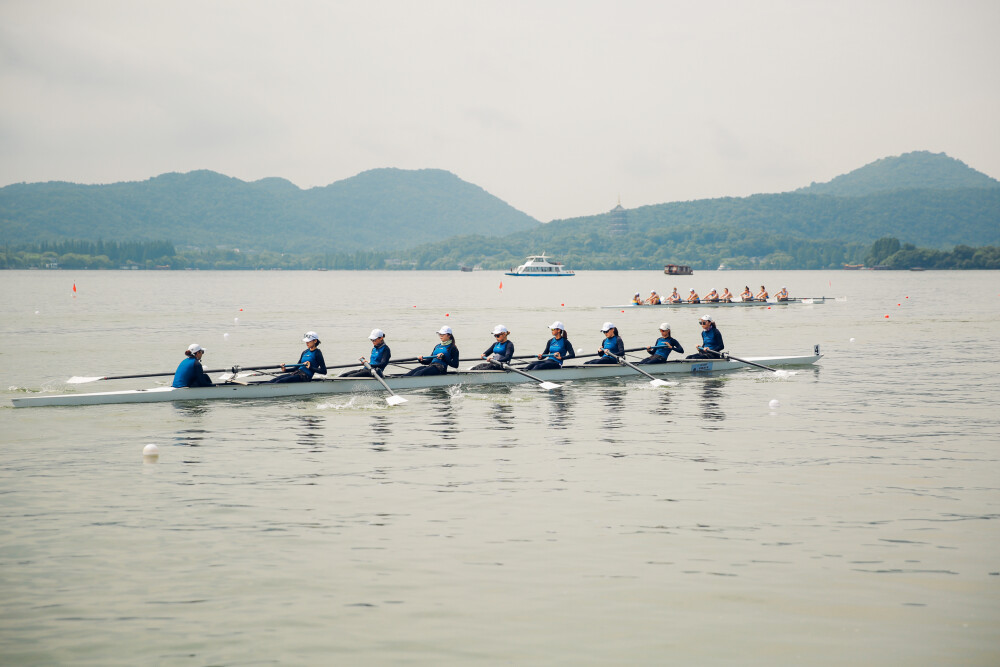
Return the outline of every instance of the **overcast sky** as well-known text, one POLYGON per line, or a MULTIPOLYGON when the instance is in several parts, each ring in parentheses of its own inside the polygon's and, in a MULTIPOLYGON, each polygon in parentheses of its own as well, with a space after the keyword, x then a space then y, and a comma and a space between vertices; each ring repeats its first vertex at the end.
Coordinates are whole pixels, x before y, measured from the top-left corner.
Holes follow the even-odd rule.
POLYGON ((379 167, 446 169, 542 221, 605 212, 620 202, 627 208, 671 201, 783 191, 830 179, 882 157, 918 150, 946 153, 991 176, 1000 178, 1000 1, 721 1, 437 1, 276 2, 0 0, 0 184, 57 180, 90 183, 144 180, 165 172, 210 169, 248 181, 279 175, 304 188, 321 186, 379 167))

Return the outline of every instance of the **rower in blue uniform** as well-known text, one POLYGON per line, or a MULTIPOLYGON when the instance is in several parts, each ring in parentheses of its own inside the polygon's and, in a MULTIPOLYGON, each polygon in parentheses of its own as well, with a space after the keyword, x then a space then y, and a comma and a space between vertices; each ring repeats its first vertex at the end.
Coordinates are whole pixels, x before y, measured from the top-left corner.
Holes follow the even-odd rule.
MULTIPOLYGON (((376 373, 381 377, 384 376, 385 369, 391 358, 391 351, 388 345, 384 341, 385 333, 379 329, 373 329, 369 337, 373 345, 369 359, 369 365, 373 371, 365 367, 340 374, 340 377, 372 377, 372 371, 376 373)), ((358 361, 365 361, 362 356, 358 361)))
POLYGON ((721 353, 724 348, 724 344, 722 336, 710 315, 705 315, 700 318, 699 323, 702 327, 702 331, 703 345, 697 347, 699 352, 685 357, 688 359, 717 359, 721 357, 721 353))
POLYGON ((499 369, 501 364, 509 364, 512 359, 514 352, 514 345, 512 341, 508 340, 509 331, 503 324, 498 324, 493 330, 493 335, 496 340, 481 356, 482 359, 487 359, 487 363, 482 363, 472 367, 471 370, 495 370, 499 369))
POLYGON ((437 332, 441 342, 436 345, 429 356, 421 356, 417 359, 422 366, 414 369, 404 375, 410 376, 419 376, 445 374, 449 366, 457 369, 459 364, 459 352, 451 327, 443 326, 437 332))
POLYGON ((683 348, 678 341, 671 336, 670 324, 666 323, 662 323, 659 328, 660 337, 656 341, 654 345, 646 348, 650 356, 637 362, 639 364, 657 364, 666 362, 671 352, 674 351, 680 354, 684 353, 683 348))
POLYGON ((689 290, 689 294, 686 300, 687 303, 700 303, 700 299, 699 296, 693 288, 689 290))
POLYGON ((558 369, 562 367, 563 362, 576 356, 574 349, 568 337, 565 327, 561 321, 555 321, 549 327, 553 337, 549 339, 543 352, 537 356, 539 361, 532 362, 524 368, 528 371, 558 369))
POLYGON ((625 356, 624 344, 614 324, 610 322, 605 322, 600 330, 605 334, 605 339, 597 352, 598 356, 596 359, 588 360, 585 364, 611 364, 618 363, 618 357, 625 356))
POLYGON ((636 292, 632 300, 632 305, 644 305, 644 303, 641 297, 639 292, 636 292))
POLYGON ((196 343, 192 343, 185 352, 186 358, 181 362, 176 370, 172 385, 175 388, 198 387, 213 386, 213 381, 204 371, 200 362, 206 350, 196 343))
POLYGON ((661 305, 661 299, 655 290, 650 290, 650 296, 643 302, 647 305, 661 305))
POLYGON ((272 379, 270 383, 307 382, 312 380, 315 373, 325 375, 327 371, 322 353, 318 348, 321 342, 315 331, 308 331, 302 339, 306 345, 306 349, 300 355, 298 362, 294 364, 281 364, 283 374, 272 379))
POLYGON ((701 301, 712 303, 719 303, 719 296, 717 290, 713 287, 707 295, 701 301))
POLYGON ((778 302, 788 301, 789 297, 788 291, 786 286, 782 286, 781 290, 776 293, 775 297, 778 302))

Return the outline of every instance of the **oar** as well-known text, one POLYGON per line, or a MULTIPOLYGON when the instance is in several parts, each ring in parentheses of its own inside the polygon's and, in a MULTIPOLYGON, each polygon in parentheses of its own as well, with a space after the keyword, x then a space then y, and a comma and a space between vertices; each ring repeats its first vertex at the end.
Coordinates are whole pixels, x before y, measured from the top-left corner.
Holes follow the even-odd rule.
POLYGON ((721 358, 728 359, 732 359, 740 362, 746 364, 763 369, 777 373, 778 370, 764 365, 753 362, 733 356, 727 352, 722 352, 724 353, 719 353, 721 358))
POLYGON ((618 363, 626 366, 645 376, 650 379, 650 384, 655 387, 675 385, 677 383, 671 383, 655 377, 626 360, 623 356, 617 356, 610 352, 605 352, 605 354, 609 354, 617 359, 618 363))
MULTIPOLYGON (((78 384, 104 380, 132 379, 139 378, 154 377, 173 376, 175 372, 161 372, 159 373, 153 373, 113 376, 84 377, 76 376, 69 378, 66 382, 69 384, 78 384)), ((262 370, 276 368, 280 368, 280 364, 272 364, 270 365, 243 368, 241 367, 235 367, 227 369, 215 369, 202 371, 207 374, 225 372, 231 372, 245 370, 262 370)))
MULTIPOLYGON (((561 385, 547 381, 542 380, 542 379, 528 373, 515 368, 506 363, 498 363, 505 371, 513 372, 528 378, 538 383, 543 389, 550 390, 560 388, 561 385)), ((490 362, 495 364, 498 362, 490 362)))
POLYGON ((361 359, 361 363, 370 371, 372 375, 386 390, 390 394, 385 399, 388 404, 392 406, 407 402, 407 399, 396 394, 393 391, 385 381, 372 367, 368 361, 361 359))

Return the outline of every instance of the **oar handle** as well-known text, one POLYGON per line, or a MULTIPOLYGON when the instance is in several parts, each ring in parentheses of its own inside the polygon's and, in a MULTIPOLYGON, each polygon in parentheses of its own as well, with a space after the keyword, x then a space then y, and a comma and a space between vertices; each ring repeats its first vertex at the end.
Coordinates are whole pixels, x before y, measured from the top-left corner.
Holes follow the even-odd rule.
POLYGON ((719 353, 721 358, 728 359, 732 359, 740 362, 746 364, 766 370, 777 373, 777 369, 736 357, 727 352, 719 353))

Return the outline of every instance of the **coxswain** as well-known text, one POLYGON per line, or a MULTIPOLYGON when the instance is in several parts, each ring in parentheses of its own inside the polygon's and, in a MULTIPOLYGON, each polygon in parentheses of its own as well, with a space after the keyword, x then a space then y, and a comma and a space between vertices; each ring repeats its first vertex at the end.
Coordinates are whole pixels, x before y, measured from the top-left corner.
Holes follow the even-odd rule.
POLYGON ((514 354, 514 343, 508 339, 509 331, 504 325, 498 324, 493 330, 493 336, 496 340, 493 344, 488 347, 481 356, 482 359, 487 359, 486 363, 482 363, 472 367, 471 370, 496 370, 501 368, 501 364, 509 364, 514 354))
POLYGON ((719 303, 719 296, 717 290, 713 287, 710 292, 704 297, 703 301, 708 302, 715 303, 719 303))
POLYGON ((306 344, 306 349, 300 355, 298 362, 294 364, 281 364, 283 374, 272 379, 270 383, 308 382, 312 380, 315 374, 325 375, 327 371, 322 353, 318 348, 321 342, 316 332, 308 331, 301 340, 306 344))
POLYGON ((625 356, 624 344, 614 324, 610 322, 605 322, 600 330, 605 336, 601 346, 598 350, 598 357, 587 361, 586 364, 609 364, 618 363, 618 358, 625 356))
POLYGON ((666 323, 662 323, 659 328, 659 337, 653 345, 646 348, 650 356, 637 362, 639 364, 654 364, 665 363, 672 351, 683 354, 684 350, 678 341, 671 336, 670 324, 666 323))
POLYGON ((451 327, 443 326, 436 332, 439 336, 440 342, 434 348, 429 356, 421 356, 417 358, 421 366, 410 371, 405 375, 412 376, 435 375, 447 373, 448 366, 457 369, 459 364, 459 353, 451 327))
POLYGON ((724 348, 722 336, 714 322, 711 316, 706 314, 700 318, 699 323, 702 328, 703 345, 697 347, 698 353, 686 356, 689 359, 716 359, 721 357, 721 353, 724 348))
POLYGON ((655 290, 651 290, 650 295, 645 301, 645 305, 661 305, 661 300, 659 296, 655 290))
POLYGON ((764 286, 765 285, 761 285, 760 292, 757 293, 754 298, 755 301, 762 301, 767 302, 769 295, 764 286))
POLYGON ((669 296, 667 300, 668 303, 681 303, 682 299, 680 296, 676 287, 674 287, 672 292, 669 296))
POLYGON ((751 291, 749 287, 745 285, 744 291, 740 294, 742 302, 748 302, 753 301, 753 296, 751 291))
POLYGON ((775 295, 776 300, 780 302, 788 301, 789 297, 787 287, 782 286, 781 290, 775 295))
POLYGON ((575 357, 575 352, 566 332, 565 327, 561 321, 555 321, 549 326, 552 336, 547 343, 542 353, 538 355, 538 360, 527 365, 524 369, 530 371, 556 369, 561 368, 564 361, 575 357))
POLYGON ((720 295, 720 301, 726 303, 733 303, 733 296, 728 288, 724 288, 724 292, 720 295))
MULTIPOLYGON (((369 339, 372 343, 373 347, 370 353, 368 364, 372 370, 365 367, 343 373, 339 377, 372 377, 372 371, 383 377, 387 366, 391 358, 391 351, 389 347, 385 342, 385 333, 380 329, 375 328, 371 331, 369 339)), ((364 362, 364 358, 360 356, 359 361, 364 362)))
POLYGON ((200 387, 213 386, 213 382, 203 369, 201 360, 206 350, 196 343, 192 343, 185 352, 185 359, 181 361, 176 370, 172 385, 175 388, 200 387))
POLYGON ((698 295, 693 288, 689 290, 689 294, 686 300, 687 303, 700 303, 700 299, 698 295))

